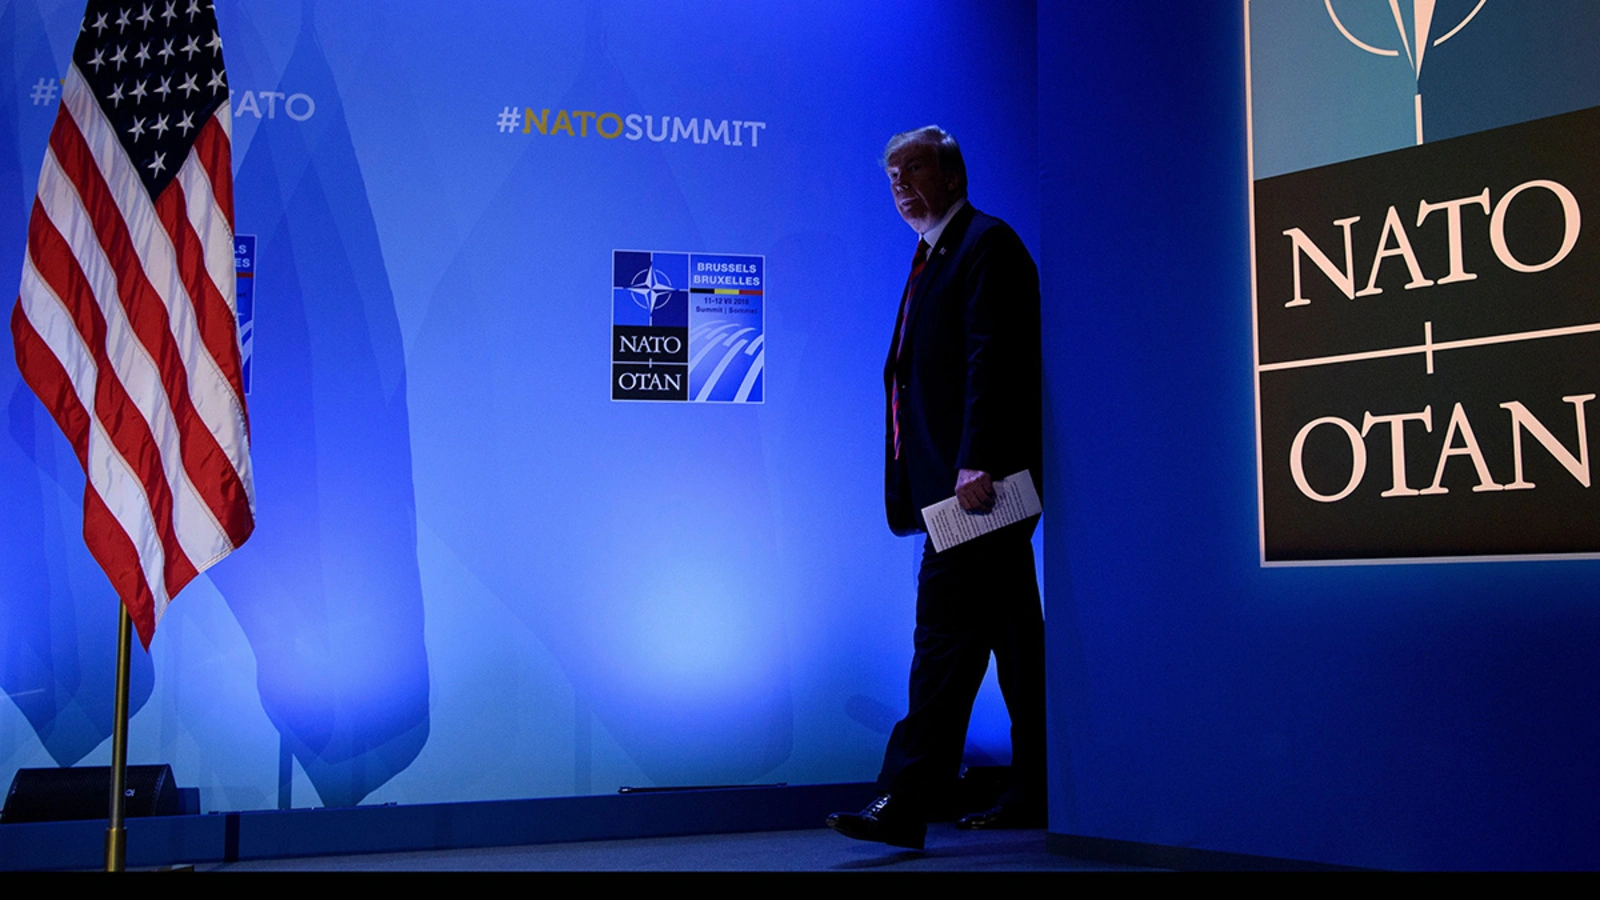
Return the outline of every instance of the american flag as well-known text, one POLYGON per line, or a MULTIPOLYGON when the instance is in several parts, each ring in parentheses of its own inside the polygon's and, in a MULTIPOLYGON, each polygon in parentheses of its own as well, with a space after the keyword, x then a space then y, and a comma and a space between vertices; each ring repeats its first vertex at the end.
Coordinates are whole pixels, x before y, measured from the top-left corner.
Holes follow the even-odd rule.
POLYGON ((168 603, 189 581, 241 545, 254 529, 254 496, 235 307, 230 106, 214 9, 202 0, 90 1, 76 44, 31 214, 26 259, 11 325, 19 370, 67 436, 85 470, 84 539, 126 606, 146 649, 168 603))

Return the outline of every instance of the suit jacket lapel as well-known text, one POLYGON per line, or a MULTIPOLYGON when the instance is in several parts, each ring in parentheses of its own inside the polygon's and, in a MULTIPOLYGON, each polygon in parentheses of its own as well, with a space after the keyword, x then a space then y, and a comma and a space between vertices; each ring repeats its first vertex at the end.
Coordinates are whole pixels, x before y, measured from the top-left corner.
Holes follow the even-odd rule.
POLYGON ((906 332, 904 353, 908 353, 914 336, 917 315, 940 278, 948 276, 948 268, 952 265, 975 211, 969 200, 952 219, 940 235, 938 245, 932 248, 927 261, 914 286, 903 326, 906 332))

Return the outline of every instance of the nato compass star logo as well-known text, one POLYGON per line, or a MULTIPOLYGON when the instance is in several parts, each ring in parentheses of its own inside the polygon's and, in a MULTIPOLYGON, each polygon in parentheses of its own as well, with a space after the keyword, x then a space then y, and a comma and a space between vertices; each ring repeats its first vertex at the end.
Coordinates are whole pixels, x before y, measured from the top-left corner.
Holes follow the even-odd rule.
POLYGON ((1488 0, 1481 0, 1459 21, 1437 38, 1431 38, 1435 29, 1434 14, 1437 0, 1410 0, 1409 17, 1402 9, 1402 0, 1387 0, 1399 38, 1399 47, 1385 47, 1366 42, 1351 31, 1335 10, 1334 0, 1324 0, 1328 16, 1344 38, 1359 49, 1378 56, 1399 57, 1402 51, 1419 85, 1415 98, 1416 144, 1423 144, 1422 97, 1420 91, 1420 75, 1424 57, 1428 48, 1439 46, 1453 37, 1475 18, 1488 0))
POLYGON ((628 289, 635 303, 648 313, 652 314, 666 305, 670 300, 675 289, 669 277, 659 269, 652 266, 642 270, 634 277, 628 289))

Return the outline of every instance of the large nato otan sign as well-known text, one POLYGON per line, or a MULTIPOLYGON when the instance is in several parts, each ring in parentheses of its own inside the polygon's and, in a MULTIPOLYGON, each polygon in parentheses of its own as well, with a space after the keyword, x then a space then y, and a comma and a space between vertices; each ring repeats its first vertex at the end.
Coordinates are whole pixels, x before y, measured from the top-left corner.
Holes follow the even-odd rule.
POLYGON ((613 252, 611 361, 611 399, 621 401, 647 401, 763 403, 765 337, 764 332, 765 265, 763 256, 724 254, 618 250, 613 252))
MULTIPOLYGON (((1475 27, 1494 29, 1489 12, 1515 16, 1522 3, 1332 1, 1323 3, 1246 1, 1251 94, 1252 233, 1260 533, 1263 564, 1584 555, 1600 552, 1600 495, 1590 461, 1591 432, 1600 408, 1600 250, 1594 228, 1600 209, 1600 106, 1437 136, 1423 107, 1466 102, 1423 76, 1425 64, 1515 31, 1505 27, 1465 41, 1475 27), (1348 103, 1336 118, 1269 81, 1275 62, 1292 58, 1322 73, 1323 82, 1360 87, 1365 67, 1394 67, 1407 80, 1401 93, 1378 86, 1343 97, 1318 95, 1322 105, 1348 103), (1378 121, 1372 146, 1339 134, 1340 146, 1319 156, 1316 137, 1335 119, 1359 129, 1365 117, 1378 121)), ((1540 48, 1529 43, 1525 65, 1540 66, 1540 48)), ((1595 21, 1573 22, 1569 26, 1596 31, 1595 21)))

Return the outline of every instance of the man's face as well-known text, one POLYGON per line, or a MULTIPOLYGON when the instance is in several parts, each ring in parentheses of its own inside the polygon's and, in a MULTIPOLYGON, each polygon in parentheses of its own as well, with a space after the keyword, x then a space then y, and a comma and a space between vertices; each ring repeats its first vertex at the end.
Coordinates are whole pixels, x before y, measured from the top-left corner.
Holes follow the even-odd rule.
POLYGON ((886 167, 897 209, 905 221, 920 234, 939 222, 956 200, 954 187, 951 179, 942 172, 935 147, 926 143, 902 146, 888 157, 886 167))

